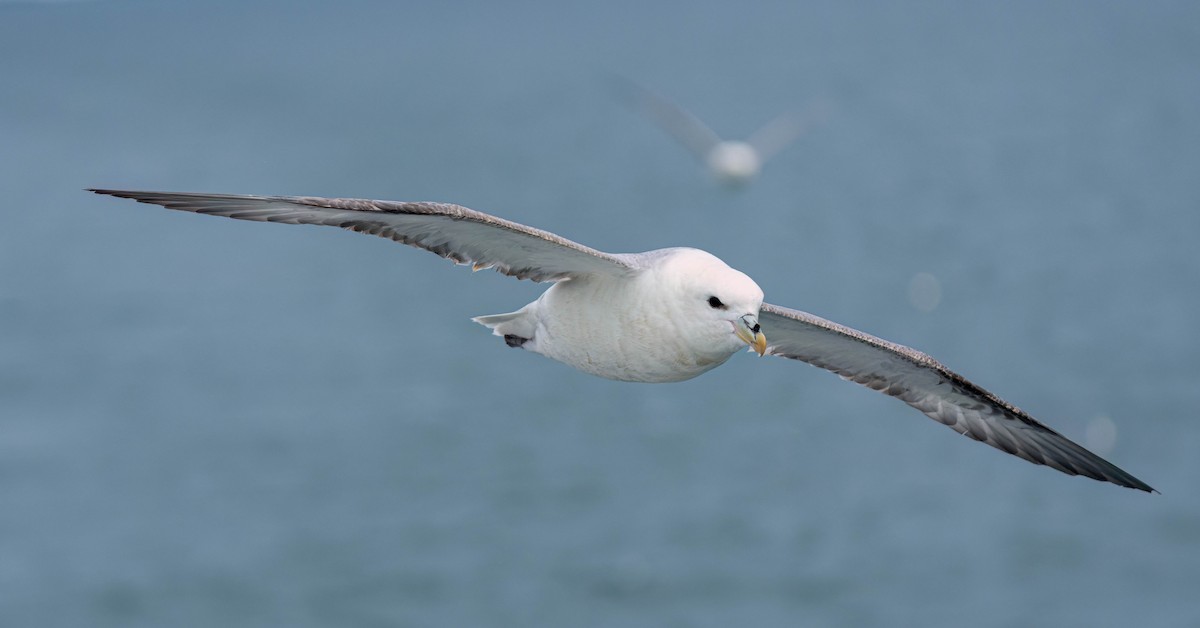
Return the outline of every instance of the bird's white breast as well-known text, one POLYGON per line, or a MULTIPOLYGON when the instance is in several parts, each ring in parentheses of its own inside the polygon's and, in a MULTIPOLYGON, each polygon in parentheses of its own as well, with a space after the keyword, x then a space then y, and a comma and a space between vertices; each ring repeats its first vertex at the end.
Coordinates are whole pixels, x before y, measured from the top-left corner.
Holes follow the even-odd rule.
POLYGON ((738 183, 748 181, 757 175, 761 166, 761 160, 754 148, 745 142, 735 141, 724 141, 713 147, 707 158, 709 167, 713 174, 722 180, 731 183, 738 183))
POLYGON ((597 376, 624 381, 669 382, 689 379, 720 364, 728 355, 717 361, 699 359, 686 341, 686 329, 656 305, 661 299, 641 281, 616 282, 602 277, 566 281, 555 284, 537 301, 536 312, 538 325, 533 345, 529 349, 597 376))
MULTIPOLYGON (((626 278, 589 276, 556 283, 533 304, 537 325, 533 341, 525 348, 598 376, 617 380, 647 382, 674 382, 692 378, 723 363, 742 346, 732 332, 732 326, 706 318, 697 319, 695 311, 704 307, 703 298, 684 293, 671 264, 666 262, 656 269, 626 278)), ((706 253, 696 251, 680 255, 704 255, 730 272, 736 272, 706 253)))

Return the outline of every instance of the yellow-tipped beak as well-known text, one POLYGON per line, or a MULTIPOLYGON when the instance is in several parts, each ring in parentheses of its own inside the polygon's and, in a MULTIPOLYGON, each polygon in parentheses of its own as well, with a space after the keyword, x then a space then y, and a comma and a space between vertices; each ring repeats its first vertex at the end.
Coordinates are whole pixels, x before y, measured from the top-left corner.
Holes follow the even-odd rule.
POLYGON ((741 324, 735 324, 735 333, 739 339, 748 344, 758 355, 763 356, 767 347, 767 340, 764 334, 757 330, 758 326, 756 321, 747 326, 745 318, 741 324))
POLYGON ((755 339, 752 345, 753 349, 757 352, 760 357, 764 355, 767 347, 767 340, 764 334, 760 332, 755 334, 755 339))

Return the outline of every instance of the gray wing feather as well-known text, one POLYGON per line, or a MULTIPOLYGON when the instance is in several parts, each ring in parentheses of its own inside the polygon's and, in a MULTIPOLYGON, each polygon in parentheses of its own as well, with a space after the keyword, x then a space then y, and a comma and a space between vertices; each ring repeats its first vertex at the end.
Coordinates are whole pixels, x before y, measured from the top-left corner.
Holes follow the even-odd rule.
POLYGON ((1036 464, 1045 465, 1071 475, 1079 475, 1149 492, 1154 491, 1150 486, 1046 426, 1019 409, 953 372, 928 355, 904 346, 892 343, 804 312, 764 303, 758 319, 768 340, 767 353, 805 362, 833 372, 846 379, 895 397, 960 433, 1036 464))
POLYGON ((721 138, 697 117, 663 96, 631 80, 616 76, 617 87, 623 90, 637 107, 702 161, 706 159, 712 148, 721 142, 721 138))
POLYGON ((772 120, 749 137, 746 142, 753 147, 763 162, 765 162, 780 152, 796 140, 807 130, 808 122, 793 113, 785 113, 772 120))
POLYGON ((747 141, 757 152, 764 163, 804 134, 812 126, 823 123, 829 115, 831 106, 826 100, 819 100, 802 113, 790 112, 782 114, 765 125, 749 137, 747 141))
POLYGON ((595 274, 622 275, 636 270, 628 260, 629 256, 613 255, 589 248, 553 234, 453 204, 422 202, 395 202, 359 199, 157 192, 94 189, 90 191, 163 206, 171 209, 245 220, 333 226, 382 237, 427 250, 461 264, 472 264, 478 268, 490 267, 507 275, 535 281, 555 281, 578 275, 595 274))

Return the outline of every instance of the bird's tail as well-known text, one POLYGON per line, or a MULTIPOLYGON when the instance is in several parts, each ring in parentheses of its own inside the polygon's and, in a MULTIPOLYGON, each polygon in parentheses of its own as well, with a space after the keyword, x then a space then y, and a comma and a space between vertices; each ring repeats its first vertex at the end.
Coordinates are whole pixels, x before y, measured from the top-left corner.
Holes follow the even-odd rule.
POLYGON ((491 329, 494 335, 503 337, 508 345, 514 347, 521 347, 527 342, 533 339, 536 328, 536 317, 531 310, 534 305, 532 303, 517 311, 503 314, 474 317, 472 320, 491 329))

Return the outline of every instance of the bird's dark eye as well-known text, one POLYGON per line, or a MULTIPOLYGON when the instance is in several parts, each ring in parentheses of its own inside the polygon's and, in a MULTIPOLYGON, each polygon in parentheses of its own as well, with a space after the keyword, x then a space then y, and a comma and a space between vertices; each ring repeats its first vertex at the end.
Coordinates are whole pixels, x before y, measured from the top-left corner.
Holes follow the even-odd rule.
POLYGON ((707 302, 712 308, 717 309, 725 309, 725 304, 718 298, 714 296, 710 296, 707 300, 707 302))

